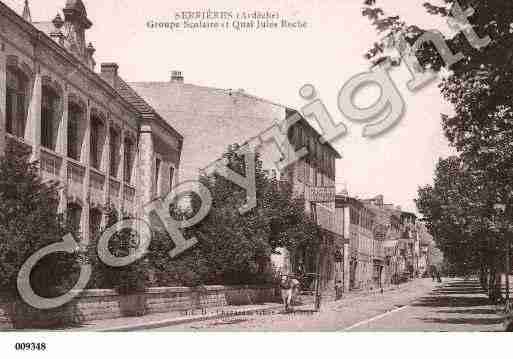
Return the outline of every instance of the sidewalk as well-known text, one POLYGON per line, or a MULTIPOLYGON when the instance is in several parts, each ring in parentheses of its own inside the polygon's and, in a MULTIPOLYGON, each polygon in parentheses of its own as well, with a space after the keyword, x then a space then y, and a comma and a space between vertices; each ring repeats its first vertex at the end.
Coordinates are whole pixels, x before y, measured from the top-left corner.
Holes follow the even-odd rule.
MULTIPOLYGON (((234 317, 239 317, 253 315, 271 315, 283 312, 283 305, 279 303, 263 303, 265 304, 240 306, 230 306, 207 308, 178 312, 172 312, 151 314, 140 317, 125 317, 112 319, 92 321, 84 323, 79 328, 66 329, 66 331, 81 331, 112 332, 135 331, 159 328, 172 326, 207 320, 234 317)), ((335 303, 340 303, 358 298, 375 296, 381 294, 381 289, 370 291, 363 291, 344 293, 343 297, 335 303)), ((313 304, 314 300, 312 296, 303 296, 302 304, 293 308, 299 310, 313 310, 313 304)), ((389 292, 411 286, 417 281, 415 280, 396 286, 391 286, 383 289, 383 292, 389 292)), ((322 297, 322 305, 327 305, 335 302, 333 296, 322 297)))

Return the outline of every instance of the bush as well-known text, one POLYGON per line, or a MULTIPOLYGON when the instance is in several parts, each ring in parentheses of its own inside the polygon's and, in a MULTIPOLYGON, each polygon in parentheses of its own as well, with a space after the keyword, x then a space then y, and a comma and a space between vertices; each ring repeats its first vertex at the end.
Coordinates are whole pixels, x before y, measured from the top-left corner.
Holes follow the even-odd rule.
MULTIPOLYGON (((29 162, 29 152, 26 148, 14 141, 8 141, 5 154, 0 160, 0 286, 4 294, 14 300, 21 300, 17 288, 17 279, 19 271, 28 258, 41 249, 51 244, 62 241, 63 237, 70 232, 74 233, 72 228, 65 223, 62 216, 58 215, 58 191, 56 183, 43 183, 39 175, 37 164, 29 162)), ((76 254, 56 253, 45 257, 34 267, 31 277, 32 288, 39 295, 45 297, 53 297, 61 295, 74 286, 80 270, 76 254)), ((33 322, 44 313, 38 310, 23 311, 33 314, 32 320, 25 321, 23 325, 33 322)))
MULTIPOLYGON (((132 294, 144 292, 149 282, 150 268, 148 260, 143 258, 127 266, 121 267, 111 267, 105 264, 98 258, 96 245, 89 250, 89 257, 93 267, 93 272, 94 276, 90 284, 90 288, 108 288, 115 289, 121 294, 132 294)), ((140 246, 138 234, 128 229, 123 229, 115 234, 109 242, 109 249, 112 254, 117 257, 126 257, 140 246)), ((107 225, 104 231, 118 222, 118 217, 115 209, 109 207, 107 210, 107 225)), ((99 236, 93 243, 98 243, 99 236)), ((128 220, 128 217, 123 218, 128 220)))

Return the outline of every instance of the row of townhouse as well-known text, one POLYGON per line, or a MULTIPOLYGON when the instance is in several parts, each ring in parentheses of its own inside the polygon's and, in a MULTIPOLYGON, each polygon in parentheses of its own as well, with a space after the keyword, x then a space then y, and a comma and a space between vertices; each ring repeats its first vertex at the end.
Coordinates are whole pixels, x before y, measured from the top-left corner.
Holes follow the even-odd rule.
POLYGON ((342 267, 344 271, 342 283, 345 290, 352 290, 378 288, 410 278, 418 277, 427 273, 430 269, 429 249, 433 246, 433 240, 424 225, 414 214, 402 211, 399 207, 384 203, 382 195, 366 200, 351 197, 346 193, 336 194, 336 209, 337 231, 342 234, 346 252, 343 257, 346 262, 342 267))

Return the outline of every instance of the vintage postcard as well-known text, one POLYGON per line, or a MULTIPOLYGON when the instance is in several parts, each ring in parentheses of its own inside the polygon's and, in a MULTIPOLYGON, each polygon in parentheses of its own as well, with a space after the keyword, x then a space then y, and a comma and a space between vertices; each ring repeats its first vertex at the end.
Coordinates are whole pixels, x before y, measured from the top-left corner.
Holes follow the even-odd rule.
POLYGON ((513 63, 513 2, 502 0, 226 0, 222 1, 190 0, 0 0, 0 330, 8 340, 0 352, 50 354, 57 342, 102 332, 102 337, 90 337, 89 344, 123 332, 150 333, 161 339, 200 332, 328 332, 359 333, 394 332, 397 338, 412 332, 513 332, 512 304, 510 296, 513 230, 513 63), (41 339, 37 333, 55 334, 59 340, 41 339))

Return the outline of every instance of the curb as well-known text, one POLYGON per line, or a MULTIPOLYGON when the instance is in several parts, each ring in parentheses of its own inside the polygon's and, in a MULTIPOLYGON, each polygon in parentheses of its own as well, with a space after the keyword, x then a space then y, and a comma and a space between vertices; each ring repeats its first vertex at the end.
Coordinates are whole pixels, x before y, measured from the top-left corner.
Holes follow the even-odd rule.
MULTIPOLYGON (((203 315, 204 314, 189 316, 191 317, 176 317, 147 323, 131 324, 114 327, 103 328, 99 329, 90 328, 89 330, 96 332, 125 332, 145 330, 191 323, 209 320, 247 315, 251 315, 263 311, 269 311, 283 309, 282 303, 265 307, 246 309, 234 309, 228 312, 219 312, 203 315)), ((339 300, 337 302, 365 297, 374 294, 381 294, 381 290, 373 290, 375 291, 364 292, 353 297, 343 297, 339 300)), ((401 288, 405 285, 399 285, 401 286, 384 288, 383 293, 396 290, 401 288)), ((326 302, 336 302, 331 298, 326 300, 326 302)), ((304 303, 306 306, 312 303, 304 303)), ((83 328, 86 332, 89 329, 83 328)))
POLYGON ((154 329, 163 327, 172 326, 215 319, 255 314, 257 312, 274 310, 283 308, 283 305, 274 305, 260 308, 246 309, 233 310, 226 313, 220 312, 203 315, 198 315, 187 317, 172 318, 148 323, 132 324, 115 327, 104 328, 100 329, 92 330, 96 332, 123 332, 143 330, 154 329))

